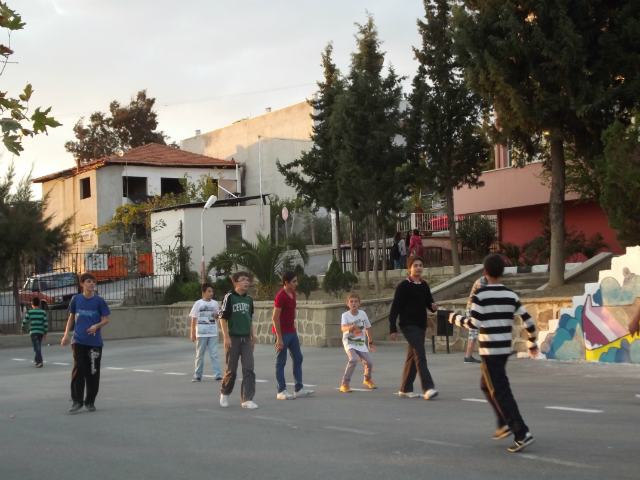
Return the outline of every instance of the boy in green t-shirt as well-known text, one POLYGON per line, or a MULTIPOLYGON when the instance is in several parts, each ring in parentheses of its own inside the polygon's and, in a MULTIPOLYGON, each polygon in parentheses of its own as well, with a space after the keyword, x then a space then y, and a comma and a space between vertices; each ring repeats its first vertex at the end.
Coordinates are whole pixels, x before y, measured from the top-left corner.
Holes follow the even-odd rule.
POLYGON ((253 402, 255 390, 254 360, 253 356, 254 342, 252 321, 254 312, 253 300, 247 293, 249 285, 249 273, 241 271, 233 274, 232 279, 235 289, 226 294, 223 301, 220 325, 223 332, 227 368, 222 382, 220 403, 221 407, 228 407, 228 398, 233 390, 237 374, 238 361, 241 359, 243 375, 241 389, 242 408, 254 409, 259 407, 253 402))
POLYGON ((35 353, 35 357, 34 361, 36 368, 43 368, 43 360, 41 352, 41 343, 43 339, 46 339, 48 331, 48 324, 46 312, 40 308, 41 303, 39 297, 34 297, 31 302, 32 308, 27 313, 22 324, 22 332, 26 332, 27 323, 30 323, 30 335, 35 353))

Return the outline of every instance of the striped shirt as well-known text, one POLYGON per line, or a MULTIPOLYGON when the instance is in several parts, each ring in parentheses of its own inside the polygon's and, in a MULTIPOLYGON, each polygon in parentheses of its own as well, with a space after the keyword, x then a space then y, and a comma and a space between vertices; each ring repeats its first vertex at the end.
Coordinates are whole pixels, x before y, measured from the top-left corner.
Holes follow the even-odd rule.
POLYGON ((524 322, 529 336, 528 349, 537 348, 535 322, 522 305, 516 293, 503 285, 488 285, 478 289, 473 296, 470 314, 468 317, 456 314, 450 315, 450 322, 465 328, 479 330, 479 352, 480 356, 501 355, 509 355, 512 351, 512 331, 514 314, 520 316, 524 322))
POLYGON ((23 321, 22 325, 22 329, 26 331, 26 326, 29 321, 30 323, 30 334, 40 334, 44 335, 48 333, 48 323, 46 313, 44 310, 35 308, 28 311, 23 321))

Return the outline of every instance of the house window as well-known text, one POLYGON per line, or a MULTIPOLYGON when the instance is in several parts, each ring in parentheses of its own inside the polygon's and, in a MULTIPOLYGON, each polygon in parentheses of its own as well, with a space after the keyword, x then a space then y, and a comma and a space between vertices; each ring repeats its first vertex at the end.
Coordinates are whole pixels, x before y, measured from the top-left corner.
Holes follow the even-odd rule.
POLYGON ((226 237, 226 246, 229 247, 240 238, 243 238, 243 223, 225 223, 226 237))
POLYGON ((182 179, 176 178, 161 178, 161 196, 171 193, 178 195, 185 192, 184 188, 180 181, 182 179))
POLYGON ((146 199, 147 195, 147 177, 133 177, 123 176, 123 197, 129 198, 133 200, 137 200, 146 199))
POLYGON ((80 180, 80 196, 81 200, 91 197, 91 193, 90 178, 84 178, 80 180))

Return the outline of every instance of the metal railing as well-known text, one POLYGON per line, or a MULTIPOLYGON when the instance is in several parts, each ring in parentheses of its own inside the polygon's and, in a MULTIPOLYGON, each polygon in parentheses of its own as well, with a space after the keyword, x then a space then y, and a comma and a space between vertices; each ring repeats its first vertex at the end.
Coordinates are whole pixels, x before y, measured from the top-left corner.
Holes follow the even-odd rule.
MULTIPOLYGON (((367 252, 365 246, 357 246, 352 250, 349 245, 341 247, 341 257, 340 261, 343 271, 351 271, 352 259, 355 262, 356 272, 362 272, 366 270, 366 264, 367 252)), ((443 255, 442 248, 438 247, 425 247, 423 257, 425 261, 425 265, 429 265, 441 263, 443 259, 443 255)), ((378 251, 379 259, 379 271, 382 271, 382 262, 386 260, 387 264, 387 270, 394 270, 394 263, 390 256, 392 246, 388 246, 384 249, 380 247, 378 251)), ((369 253, 370 264, 368 269, 373 272, 373 263, 375 252, 372 246, 369 253)), ((336 250, 333 248, 333 255, 336 256, 336 250)))

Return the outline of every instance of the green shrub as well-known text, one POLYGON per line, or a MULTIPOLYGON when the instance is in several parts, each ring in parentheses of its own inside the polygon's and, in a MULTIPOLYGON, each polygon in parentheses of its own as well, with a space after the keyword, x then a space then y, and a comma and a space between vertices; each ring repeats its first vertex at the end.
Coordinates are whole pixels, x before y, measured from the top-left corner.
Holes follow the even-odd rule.
POLYGON ((497 232, 493 223, 486 217, 474 214, 463 219, 458 227, 458 237, 462 246, 472 251, 480 258, 486 256, 489 252, 492 245, 497 239, 497 232))
POLYGON ((358 277, 350 272, 342 272, 339 262, 334 257, 325 275, 322 285, 322 287, 326 293, 335 295, 339 299, 341 291, 350 291, 358 282, 358 277))
POLYGON ((319 288, 319 283, 316 275, 310 276, 306 275, 302 266, 297 264, 293 271, 296 273, 298 280, 298 284, 297 291, 305 295, 305 299, 308 300, 311 293, 319 288))
POLYGON ((221 301, 228 292, 234 289, 233 283, 230 277, 226 276, 227 277, 222 277, 218 279, 213 283, 214 289, 214 298, 221 301))
POLYGON ((181 290, 183 297, 183 301, 195 301, 202 298, 201 282, 189 282, 187 283, 181 283, 181 290))
POLYGON ((183 301, 183 296, 181 288, 182 284, 181 282, 173 281, 166 290, 164 294, 164 303, 170 305, 178 302, 183 301))

